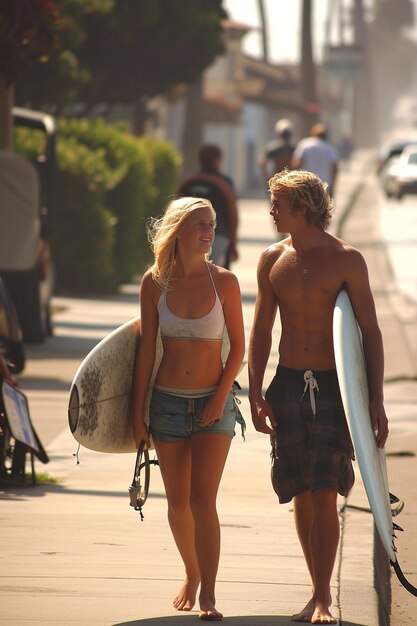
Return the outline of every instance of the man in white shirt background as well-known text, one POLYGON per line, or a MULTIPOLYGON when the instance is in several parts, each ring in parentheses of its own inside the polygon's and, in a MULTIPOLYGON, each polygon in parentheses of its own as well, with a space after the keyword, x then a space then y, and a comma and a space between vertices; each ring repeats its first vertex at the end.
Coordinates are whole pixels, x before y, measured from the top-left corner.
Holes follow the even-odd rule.
POLYGON ((330 195, 333 196, 338 167, 339 156, 336 150, 327 139, 327 127, 322 123, 315 123, 310 132, 310 136, 300 141, 297 145, 294 152, 291 164, 292 169, 300 169, 309 171, 314 173, 328 184, 330 195))

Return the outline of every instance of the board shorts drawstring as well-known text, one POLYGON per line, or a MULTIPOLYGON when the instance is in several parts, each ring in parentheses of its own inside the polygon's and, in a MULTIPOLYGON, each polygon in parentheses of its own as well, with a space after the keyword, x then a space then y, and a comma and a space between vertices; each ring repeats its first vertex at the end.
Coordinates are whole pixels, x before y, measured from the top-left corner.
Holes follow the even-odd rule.
POLYGON ((316 400, 314 390, 319 391, 318 383, 311 370, 306 370, 304 374, 305 387, 302 395, 300 399, 301 403, 308 388, 309 391, 310 402, 314 418, 315 420, 316 412, 316 400))

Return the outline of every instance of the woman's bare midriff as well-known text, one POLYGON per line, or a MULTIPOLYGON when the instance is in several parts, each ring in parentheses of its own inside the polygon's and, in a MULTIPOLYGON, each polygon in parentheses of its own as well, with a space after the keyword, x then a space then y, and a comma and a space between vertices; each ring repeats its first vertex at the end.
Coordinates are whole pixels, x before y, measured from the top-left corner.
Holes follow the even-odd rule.
POLYGON ((163 339, 163 345, 164 351, 161 363, 156 377, 155 384, 167 387, 181 389, 198 389, 216 386, 222 374, 223 368, 221 357, 222 342, 197 339, 179 339, 163 339))

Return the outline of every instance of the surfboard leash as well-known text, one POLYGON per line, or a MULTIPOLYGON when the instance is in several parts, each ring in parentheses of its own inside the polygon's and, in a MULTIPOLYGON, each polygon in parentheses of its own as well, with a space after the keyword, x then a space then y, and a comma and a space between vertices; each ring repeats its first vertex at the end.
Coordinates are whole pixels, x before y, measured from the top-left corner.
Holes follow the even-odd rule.
POLYGON ((151 465, 159 465, 158 459, 149 459, 149 452, 144 441, 142 441, 138 449, 136 457, 133 477, 132 482, 129 488, 130 504, 140 515, 141 521, 143 521, 144 517, 142 510, 148 496, 150 480, 150 469, 151 465), (141 473, 144 469, 143 484, 141 484, 141 473))
POLYGON ((415 596, 417 596, 417 588, 412 585, 407 579, 402 571, 398 561, 397 559, 395 562, 390 561, 392 566, 393 567, 399 581, 408 592, 415 596))

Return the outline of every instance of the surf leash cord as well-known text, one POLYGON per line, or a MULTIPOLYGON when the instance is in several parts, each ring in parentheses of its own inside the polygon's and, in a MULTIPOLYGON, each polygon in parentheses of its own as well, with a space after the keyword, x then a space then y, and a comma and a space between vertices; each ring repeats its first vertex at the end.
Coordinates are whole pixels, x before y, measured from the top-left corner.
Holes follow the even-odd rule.
POLYGON ((149 452, 144 441, 142 441, 138 449, 136 457, 133 477, 132 482, 129 488, 130 504, 140 515, 141 521, 143 521, 144 517, 142 510, 148 496, 150 480, 150 471, 151 465, 159 465, 158 459, 149 459, 149 452), (143 469, 143 480, 141 484, 141 473, 143 469))
POLYGON ((417 588, 412 585, 407 579, 403 573, 399 564, 398 559, 394 562, 391 561, 392 568, 393 567, 399 581, 408 592, 417 597, 417 588))

